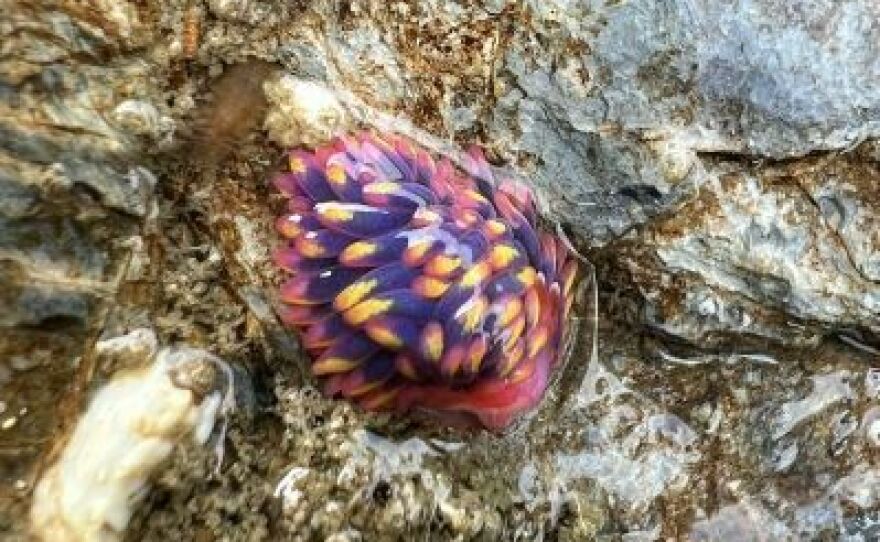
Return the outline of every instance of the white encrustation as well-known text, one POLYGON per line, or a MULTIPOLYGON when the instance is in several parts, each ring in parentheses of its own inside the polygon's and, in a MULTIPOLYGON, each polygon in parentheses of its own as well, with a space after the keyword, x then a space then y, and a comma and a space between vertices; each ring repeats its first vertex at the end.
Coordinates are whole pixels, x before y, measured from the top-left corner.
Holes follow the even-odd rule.
POLYGON ((121 337, 99 342, 97 346, 98 355, 121 358, 128 368, 132 362, 123 358, 141 358, 140 367, 121 369, 97 392, 81 416, 57 460, 44 472, 34 491, 31 513, 31 525, 34 536, 46 541, 113 541, 121 538, 138 504, 148 492, 150 480, 169 457, 175 446, 190 436, 201 446, 211 438, 218 417, 227 414, 234 406, 232 371, 225 362, 204 350, 186 347, 157 349, 157 341, 152 331, 140 329, 121 337))

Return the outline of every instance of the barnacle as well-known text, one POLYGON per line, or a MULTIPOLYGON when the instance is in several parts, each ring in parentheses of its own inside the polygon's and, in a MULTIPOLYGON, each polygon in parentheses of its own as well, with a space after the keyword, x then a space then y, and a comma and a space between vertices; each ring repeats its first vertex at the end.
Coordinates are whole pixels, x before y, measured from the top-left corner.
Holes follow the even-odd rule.
POLYGON ((501 429, 540 400, 557 359, 571 305, 577 266, 560 239, 537 230, 537 215, 531 191, 511 179, 497 180, 479 149, 471 149, 460 171, 447 157, 436 161, 428 152, 399 136, 366 133, 336 137, 329 145, 311 151, 292 150, 274 184, 288 197, 286 213, 277 220, 277 228, 287 241, 274 258, 291 275, 281 289, 279 316, 298 332, 312 359, 311 372, 322 380, 325 394, 345 397, 370 410, 427 410, 451 421, 473 416, 487 429, 501 429))

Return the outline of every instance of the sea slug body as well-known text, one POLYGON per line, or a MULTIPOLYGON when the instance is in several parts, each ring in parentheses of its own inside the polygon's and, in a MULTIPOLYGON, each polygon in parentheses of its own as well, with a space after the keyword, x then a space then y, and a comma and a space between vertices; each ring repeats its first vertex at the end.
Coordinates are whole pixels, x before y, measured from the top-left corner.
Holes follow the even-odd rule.
POLYGON ((321 380, 326 394, 350 399, 367 410, 428 411, 453 424, 468 418, 491 430, 501 430, 540 401, 558 357, 572 301, 577 265, 559 238, 537 230, 537 214, 532 194, 524 185, 508 179, 497 180, 478 148, 471 149, 460 171, 447 157, 436 161, 428 152, 400 136, 365 133, 341 136, 314 151, 291 150, 286 169, 275 178, 275 184, 288 199, 286 213, 277 220, 277 229, 287 241, 275 254, 276 263, 291 275, 281 288, 279 313, 284 323, 297 330, 312 359, 311 372, 321 380))

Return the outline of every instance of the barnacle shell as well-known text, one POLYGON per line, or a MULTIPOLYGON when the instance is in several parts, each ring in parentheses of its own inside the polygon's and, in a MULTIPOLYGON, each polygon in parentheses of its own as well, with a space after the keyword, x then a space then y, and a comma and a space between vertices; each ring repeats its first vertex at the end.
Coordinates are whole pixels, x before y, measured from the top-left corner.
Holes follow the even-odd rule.
POLYGON ((280 318, 298 331, 312 358, 312 373, 322 380, 326 394, 346 397, 367 409, 428 410, 454 421, 469 413, 488 429, 501 429, 540 400, 557 357, 573 295, 576 266, 560 239, 536 230, 536 209, 529 189, 511 180, 497 181, 478 148, 470 151, 462 172, 446 158, 437 161, 427 152, 399 136, 364 134, 340 137, 314 151, 294 150, 288 154, 287 170, 276 177, 275 184, 288 198, 287 212, 277 220, 277 229, 288 241, 276 253, 276 262, 292 275, 281 288, 280 318))

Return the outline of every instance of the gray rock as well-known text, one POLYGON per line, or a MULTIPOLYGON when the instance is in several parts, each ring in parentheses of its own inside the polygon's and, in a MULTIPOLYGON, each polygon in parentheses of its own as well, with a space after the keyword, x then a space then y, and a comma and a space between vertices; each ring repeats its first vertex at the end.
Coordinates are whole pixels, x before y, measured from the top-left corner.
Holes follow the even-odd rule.
POLYGON ((40 10, 28 2, 4 6, 0 32, 4 54, 0 66, 0 275, 3 286, 0 303, 0 359, 16 368, 22 365, 14 360, 29 359, 28 371, 17 371, 0 389, 0 404, 15 417, 14 430, 0 432, 0 444, 7 452, 0 461, 4 484, 0 524, 7 535, 20 534, 27 517, 25 500, 42 456, 65 416, 74 416, 85 387, 77 391, 76 382, 88 386, 90 344, 101 333, 107 309, 118 301, 118 275, 127 263, 127 251, 118 244, 133 233, 147 213, 154 187, 149 181, 149 173, 122 156, 137 151, 132 134, 116 130, 104 119, 125 94, 136 89, 149 67, 141 60, 120 53, 120 49, 137 46, 143 36, 130 5, 120 4, 101 17, 90 19, 86 13, 61 8, 40 10))

